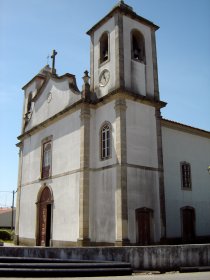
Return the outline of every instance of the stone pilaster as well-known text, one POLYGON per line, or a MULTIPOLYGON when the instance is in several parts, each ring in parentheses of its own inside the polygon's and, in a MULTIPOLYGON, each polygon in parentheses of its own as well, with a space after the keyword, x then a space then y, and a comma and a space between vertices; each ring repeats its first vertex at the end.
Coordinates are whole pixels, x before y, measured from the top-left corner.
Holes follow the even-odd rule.
POLYGON ((158 163, 159 173, 158 171, 159 177, 159 195, 160 205, 161 233, 161 239, 163 242, 166 237, 166 221, 165 202, 165 197, 164 182, 164 178, 163 159, 162 140, 161 121, 161 116, 160 109, 156 109, 156 118, 157 138, 157 146, 158 152, 157 150, 158 156, 158 163))
POLYGON ((90 244, 89 233, 89 167, 90 133, 90 109, 88 104, 84 103, 81 108, 81 113, 80 117, 81 121, 80 130, 80 170, 81 168, 80 175, 80 179, 79 200, 79 238, 77 241, 78 246, 87 246, 90 244))
POLYGON ((93 92, 94 92, 94 32, 91 36, 90 47, 90 78, 91 76, 90 83, 90 91, 93 92))
POLYGON ((116 65, 115 72, 116 80, 115 84, 116 84, 115 88, 123 88, 124 86, 124 52, 123 33, 123 18, 122 14, 118 13, 116 14, 115 15, 115 57, 116 65))
POLYGON ((158 71, 157 58, 156 43, 155 34, 155 30, 153 30, 151 31, 152 47, 152 53, 153 65, 153 69, 154 85, 154 96, 155 100, 159 100, 160 99, 159 97, 159 93, 158 76, 158 71))
POLYGON ((116 215, 116 240, 115 244, 120 246, 125 245, 129 243, 128 236, 128 219, 127 196, 127 165, 126 167, 127 159, 127 155, 126 132, 126 103, 124 99, 119 99, 115 101, 116 121, 116 152, 118 164, 117 167, 117 175, 116 182, 117 180, 116 190, 115 203, 116 215))
POLYGON ((23 158, 22 151, 23 147, 22 143, 17 144, 17 145, 19 148, 19 157, 18 174, 17 190, 16 201, 16 213, 15 230, 14 243, 17 245, 19 245, 19 225, 20 209, 20 205, 21 191, 22 173, 22 156, 23 158))

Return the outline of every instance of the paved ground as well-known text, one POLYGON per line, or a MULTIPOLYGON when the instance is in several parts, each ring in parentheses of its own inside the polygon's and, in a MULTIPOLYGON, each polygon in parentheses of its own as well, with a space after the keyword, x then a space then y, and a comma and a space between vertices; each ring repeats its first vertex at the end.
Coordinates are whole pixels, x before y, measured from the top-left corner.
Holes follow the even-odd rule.
MULTIPOLYGON (((29 278, 24 278, 24 280, 37 280, 35 279, 44 280, 88 280, 86 279, 93 280, 210 280, 210 272, 187 273, 170 272, 172 273, 158 274, 146 274, 141 273, 130 276, 108 277, 91 277, 85 278, 87 277, 79 278, 29 278)), ((19 280, 22 278, 1 278, 0 276, 0 280, 3 279, 15 280, 19 280)))

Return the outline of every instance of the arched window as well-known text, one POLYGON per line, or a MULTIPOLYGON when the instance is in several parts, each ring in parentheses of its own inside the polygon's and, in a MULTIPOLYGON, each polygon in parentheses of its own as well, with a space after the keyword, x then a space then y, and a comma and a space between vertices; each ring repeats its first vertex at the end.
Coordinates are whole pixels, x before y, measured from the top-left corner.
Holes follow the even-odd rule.
POLYGON ((48 178, 50 177, 51 173, 51 164, 52 154, 51 141, 50 141, 43 143, 43 148, 42 146, 43 151, 42 156, 43 154, 42 159, 42 177, 43 179, 48 178))
POLYGON ((185 162, 181 162, 180 164, 181 168, 181 174, 182 188, 187 190, 191 190, 192 186, 191 181, 191 167, 189 163, 185 162))
POLYGON ((131 55, 132 59, 137 60, 143 63, 146 63, 145 50, 145 41, 143 35, 138 31, 137 30, 133 30, 131 33, 131 55))
POLYGON ((111 157, 111 124, 109 122, 105 122, 102 126, 100 132, 101 151, 101 159, 107 159, 111 157))
POLYGON ((108 60, 109 56, 109 42, 108 33, 106 32, 104 33, 103 34, 100 39, 100 63, 102 63, 108 60))

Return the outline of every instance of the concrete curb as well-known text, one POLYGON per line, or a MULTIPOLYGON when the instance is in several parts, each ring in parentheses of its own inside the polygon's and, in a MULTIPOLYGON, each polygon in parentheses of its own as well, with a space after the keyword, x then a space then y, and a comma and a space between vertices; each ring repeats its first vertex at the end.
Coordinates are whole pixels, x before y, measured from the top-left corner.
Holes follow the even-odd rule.
POLYGON ((203 272, 210 271, 210 266, 200 266, 196 267, 180 267, 179 272, 181 273, 196 272, 203 272))

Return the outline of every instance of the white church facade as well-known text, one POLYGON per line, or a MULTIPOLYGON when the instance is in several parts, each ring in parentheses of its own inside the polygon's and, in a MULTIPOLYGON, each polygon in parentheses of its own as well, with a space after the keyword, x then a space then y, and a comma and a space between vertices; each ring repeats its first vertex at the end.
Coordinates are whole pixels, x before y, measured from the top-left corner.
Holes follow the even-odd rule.
POLYGON ((16 211, 16 227, 15 238, 17 244, 45 246, 87 246, 108 245, 115 246, 204 241, 210 240, 210 176, 207 169, 210 164, 210 132, 163 119, 160 110, 167 104, 160 100, 159 92, 155 32, 158 26, 136 14, 131 7, 120 1, 110 12, 87 32, 91 39, 90 60, 90 74, 86 71, 83 78, 84 82, 81 93, 77 87, 75 76, 71 74, 57 76, 54 64, 56 52, 52 54, 53 62, 52 67, 46 66, 30 81, 24 87, 24 101, 22 121, 22 131, 19 137, 19 169, 16 211))

